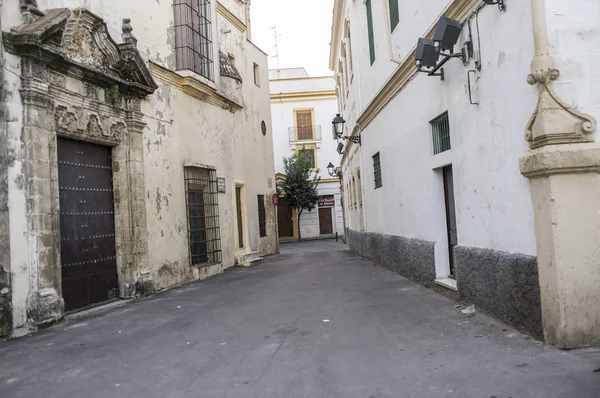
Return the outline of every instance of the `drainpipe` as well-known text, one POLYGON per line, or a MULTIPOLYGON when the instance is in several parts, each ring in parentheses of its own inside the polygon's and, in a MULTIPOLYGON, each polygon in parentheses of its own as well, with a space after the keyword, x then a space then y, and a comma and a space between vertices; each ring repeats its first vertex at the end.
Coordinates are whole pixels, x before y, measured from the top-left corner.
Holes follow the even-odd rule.
MULTIPOLYGON (((549 51, 550 47, 547 25, 545 0, 531 0, 535 54, 527 82, 538 87, 538 103, 533 115, 527 125, 525 137, 531 148, 520 160, 520 172, 530 180, 531 194, 533 205, 543 328, 546 341, 561 348, 568 349, 600 345, 600 257, 597 252, 600 241, 600 199, 596 193, 600 191, 600 145, 594 141, 592 134, 596 128, 596 119, 561 99, 554 89, 553 82, 560 78, 560 73, 549 51)), ((578 79, 575 75, 566 79, 578 79)))

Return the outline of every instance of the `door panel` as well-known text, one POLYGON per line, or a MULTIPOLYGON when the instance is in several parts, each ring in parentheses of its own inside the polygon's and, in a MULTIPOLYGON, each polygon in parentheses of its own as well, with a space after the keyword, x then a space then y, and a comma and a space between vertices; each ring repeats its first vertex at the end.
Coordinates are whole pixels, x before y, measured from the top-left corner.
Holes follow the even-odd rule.
POLYGON ((60 216, 62 285, 62 291, 65 302, 65 310, 69 311, 116 298, 118 293, 116 258, 111 148, 83 142, 58 138, 58 161, 60 216))
POLYGON ((294 237, 293 219, 293 215, 292 210, 288 205, 286 198, 280 198, 279 203, 277 208, 278 220, 278 229, 279 237, 294 237))
POLYGON ((328 235, 333 233, 332 212, 332 208, 319 208, 319 219, 320 235, 328 235))
POLYGON ((455 246, 458 244, 457 237, 457 229, 454 192, 453 177, 452 167, 448 166, 443 169, 444 189, 445 196, 446 216, 448 239, 450 262, 450 272, 451 276, 455 276, 454 251, 455 246))

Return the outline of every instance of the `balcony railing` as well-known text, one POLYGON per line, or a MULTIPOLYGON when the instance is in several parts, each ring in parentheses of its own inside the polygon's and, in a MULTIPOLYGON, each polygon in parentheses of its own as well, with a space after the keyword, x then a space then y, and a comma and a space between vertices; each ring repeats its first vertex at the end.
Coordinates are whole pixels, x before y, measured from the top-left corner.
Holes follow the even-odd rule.
POLYGON ((307 126, 294 126, 288 128, 289 136, 289 141, 291 142, 314 141, 318 141, 322 139, 321 125, 311 125, 307 126))

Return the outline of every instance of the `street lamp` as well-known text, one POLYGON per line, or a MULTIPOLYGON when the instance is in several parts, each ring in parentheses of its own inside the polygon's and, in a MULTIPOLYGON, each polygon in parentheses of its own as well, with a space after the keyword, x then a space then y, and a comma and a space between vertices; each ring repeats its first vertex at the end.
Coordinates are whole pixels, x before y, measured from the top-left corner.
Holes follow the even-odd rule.
POLYGON ((332 128, 334 136, 334 139, 338 139, 342 137, 344 130, 344 126, 346 122, 340 114, 336 114, 336 117, 333 119, 332 124, 332 128))
POLYGON ((328 172, 331 177, 336 177, 336 167, 330 162, 328 166, 327 167, 328 172))

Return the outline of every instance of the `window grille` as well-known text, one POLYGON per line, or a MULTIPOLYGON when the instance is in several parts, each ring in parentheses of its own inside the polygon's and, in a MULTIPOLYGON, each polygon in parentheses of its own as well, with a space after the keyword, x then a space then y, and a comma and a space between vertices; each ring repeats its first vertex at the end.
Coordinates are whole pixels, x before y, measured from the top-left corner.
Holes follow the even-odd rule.
POLYGON ((237 186, 235 190, 236 192, 236 205, 237 221, 238 243, 238 248, 244 248, 244 236, 243 231, 244 225, 243 225, 242 202, 242 187, 237 186))
POLYGON ((372 12, 371 0, 367 0, 366 5, 367 20, 368 34, 368 38, 370 54, 370 62, 372 66, 375 61, 375 51, 374 32, 372 12))
POLYGON ((264 237, 267 236, 266 225, 266 217, 265 200, 265 196, 263 195, 258 195, 258 205, 259 225, 259 229, 260 237, 264 237))
POLYGON ((373 158, 374 178, 375 185, 375 189, 381 188, 382 186, 382 175, 381 171, 380 154, 378 153, 371 158, 373 158))
POLYGON ((445 113, 432 120, 430 123, 432 131, 433 142, 433 146, 434 154, 438 154, 447 151, 451 149, 450 134, 450 128, 448 114, 446 111, 445 113))
POLYGON ((217 186, 216 170, 193 167, 184 167, 184 173, 186 192, 186 200, 188 221, 190 265, 206 266, 222 262, 221 240, 220 233, 217 186))
POLYGON ((211 11, 211 0, 174 0, 174 16, 176 63, 177 70, 191 70, 214 82, 214 71, 212 34, 211 11))
POLYGON ((398 24, 399 22, 399 13, 398 0, 389 0, 390 23, 391 31, 393 32, 398 24))

